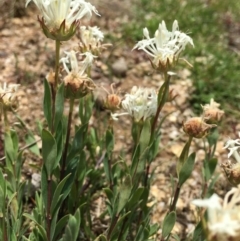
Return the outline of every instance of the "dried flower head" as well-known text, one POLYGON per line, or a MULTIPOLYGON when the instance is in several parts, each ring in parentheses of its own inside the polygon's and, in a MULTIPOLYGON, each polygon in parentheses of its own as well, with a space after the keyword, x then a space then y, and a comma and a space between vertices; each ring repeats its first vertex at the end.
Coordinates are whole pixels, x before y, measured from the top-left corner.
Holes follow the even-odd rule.
POLYGON ((84 60, 79 62, 78 62, 76 54, 78 54, 74 51, 69 51, 71 52, 65 52, 67 56, 61 59, 60 62, 62 62, 65 70, 66 70, 67 74, 67 75, 64 79, 65 88, 65 92, 66 98, 80 98, 91 92, 95 87, 95 86, 94 82, 90 79, 86 73, 85 73, 88 68, 91 67, 93 61, 96 56, 95 56, 88 52, 81 54, 81 56, 85 56, 84 60), (68 64, 70 64, 70 68, 69 69, 68 64))
POLYGON ((107 94, 103 101, 103 106, 108 109, 112 111, 114 111, 120 109, 121 99, 121 97, 117 94, 119 93, 115 92, 114 88, 115 84, 114 83, 110 85, 111 89, 111 92, 110 92, 102 86, 102 88, 107 94))
POLYGON ((157 102, 157 94, 154 88, 143 88, 134 86, 132 89, 130 94, 126 94, 124 100, 122 100, 121 105, 123 109, 124 110, 128 112, 117 114, 112 114, 112 116, 115 120, 118 116, 127 114, 132 116, 135 122, 144 121, 149 118, 155 115, 157 110, 158 103, 157 102))
POLYGON ((146 28, 143 29, 143 33, 146 39, 140 41, 135 45, 134 49, 144 50, 152 59, 152 63, 154 67, 159 69, 162 71, 166 72, 175 64, 179 57, 179 55, 185 48, 188 43, 194 46, 192 39, 184 33, 180 32, 179 29, 177 20, 174 20, 172 27, 172 32, 167 30, 165 22, 160 23, 158 29, 155 33, 154 38, 150 38, 148 29, 146 28))
POLYGON ((65 41, 70 39, 74 35, 80 19, 84 17, 91 18, 93 12, 99 16, 98 12, 94 6, 84 0, 27 0, 26 2, 26 6, 32 1, 36 4, 42 15, 42 19, 39 21, 43 30, 45 35, 49 38, 54 40, 65 41))
POLYGON ((222 118, 225 112, 219 109, 220 104, 214 101, 214 99, 211 99, 210 102, 210 104, 207 104, 203 106, 202 105, 203 111, 204 120, 208 123, 215 123, 215 124, 219 122, 222 118))
POLYGON ((207 230, 208 235, 207 240, 210 241, 236 241, 240 240, 240 188, 239 186, 236 188, 232 188, 225 196, 223 200, 216 194, 213 194, 209 199, 201 200, 202 199, 193 200, 192 203, 197 206, 207 208, 208 219, 207 220, 207 230))
POLYGON ((18 84, 10 84, 8 85, 5 83, 4 82, 2 86, 0 86, 0 114, 3 110, 10 111, 14 110, 17 108, 18 104, 17 97, 16 93, 20 85, 18 84))
POLYGON ((204 120, 200 117, 195 117, 191 118, 184 123, 183 124, 183 128, 184 132, 188 134, 190 136, 196 138, 202 138, 208 135, 210 129, 214 127, 216 127, 216 125, 212 124, 208 124, 204 122, 204 120))

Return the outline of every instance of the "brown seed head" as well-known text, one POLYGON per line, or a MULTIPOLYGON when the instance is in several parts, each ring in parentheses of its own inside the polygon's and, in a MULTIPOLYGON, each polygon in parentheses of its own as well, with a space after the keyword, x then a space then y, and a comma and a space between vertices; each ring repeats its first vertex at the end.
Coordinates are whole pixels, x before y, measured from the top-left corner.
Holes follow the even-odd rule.
POLYGON ((200 117, 194 117, 183 123, 183 128, 184 132, 188 134, 189 136, 197 138, 202 138, 208 135, 210 129, 214 127, 216 127, 216 125, 212 124, 211 125, 204 122, 202 118, 200 117))

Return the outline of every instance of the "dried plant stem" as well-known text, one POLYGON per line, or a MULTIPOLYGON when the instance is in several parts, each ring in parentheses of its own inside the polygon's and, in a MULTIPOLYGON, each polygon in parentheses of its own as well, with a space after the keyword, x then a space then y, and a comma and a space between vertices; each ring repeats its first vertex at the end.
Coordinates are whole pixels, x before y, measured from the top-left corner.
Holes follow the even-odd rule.
POLYGON ((64 178, 64 174, 66 166, 66 162, 68 150, 70 136, 71 130, 72 117, 74 104, 74 99, 72 99, 74 98, 70 99, 70 106, 68 118, 68 122, 66 138, 65 145, 63 153, 62 161, 61 172, 60 180, 62 180, 64 178))

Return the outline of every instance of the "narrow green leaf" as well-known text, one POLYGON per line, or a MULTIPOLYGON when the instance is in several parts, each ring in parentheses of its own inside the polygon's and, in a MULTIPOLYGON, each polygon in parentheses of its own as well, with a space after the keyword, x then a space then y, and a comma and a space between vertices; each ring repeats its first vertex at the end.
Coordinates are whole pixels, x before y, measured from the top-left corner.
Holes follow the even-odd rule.
POLYGON ((163 221, 162 228, 162 235, 164 238, 168 236, 171 232, 175 224, 176 220, 176 213, 177 212, 173 211, 169 213, 165 216, 165 217, 163 221))
POLYGON ((56 226, 54 234, 53 241, 57 241, 60 239, 57 239, 59 234, 62 232, 63 232, 63 230, 67 223, 69 219, 69 214, 65 216, 59 220, 56 226))
POLYGON ((195 162, 195 158, 196 154, 194 153, 192 153, 188 158, 186 162, 183 165, 180 171, 179 176, 179 185, 182 186, 185 181, 191 176, 192 171, 194 167, 195 162))
MULTIPOLYGON (((26 144, 30 145, 31 144, 35 142, 36 141, 34 136, 33 133, 30 132, 29 131, 25 137, 26 144)), ((33 153, 38 156, 40 156, 40 152, 38 147, 36 142, 35 144, 30 147, 29 150, 33 153)))
POLYGON ((45 228, 37 222, 35 218, 31 215, 27 213, 24 213, 23 216, 24 216, 32 221, 37 225, 38 229, 39 230, 42 237, 44 241, 48 241, 48 238, 47 237, 45 228))
POLYGON ((209 160, 204 160, 204 176, 206 181, 209 181, 212 177, 217 165, 218 161, 216 158, 213 158, 209 160))
POLYGON ((128 209, 129 207, 129 209, 141 200, 141 197, 144 190, 144 187, 140 187, 135 191, 133 192, 132 196, 128 202, 127 207, 128 209))
POLYGON ((125 178, 123 182, 119 187, 119 201, 117 210, 117 214, 119 214, 123 208, 124 208, 127 203, 127 201, 128 201, 131 194, 132 187, 132 183, 131 176, 128 174, 125 178))
POLYGON ((114 144, 114 136, 111 130, 108 129, 106 132, 106 149, 108 154, 111 154, 112 150, 113 152, 114 144))
POLYGON ((105 193, 109 201, 112 202, 114 195, 112 191, 110 190, 112 189, 107 188, 103 188, 103 190, 105 193))
POLYGON ((51 88, 47 80, 45 78, 44 83, 44 96, 43 103, 44 115, 47 121, 48 125, 48 127, 51 127, 52 125, 52 99, 51 88))
POLYGON ((76 156, 77 154, 81 154, 80 153, 84 147, 84 146, 86 142, 87 125, 82 125, 77 131, 74 138, 70 152, 68 155, 67 159, 70 160, 76 156))
POLYGON ((58 185, 53 195, 51 206, 51 215, 53 215, 53 212, 56 207, 56 203, 57 204, 63 188, 67 180, 71 174, 68 174, 58 185))
POLYGON ((139 138, 140 149, 141 155, 149 145, 149 143, 151 135, 151 127, 150 120, 146 120, 143 125, 141 132, 140 139, 139 138))
POLYGON ((94 241, 107 241, 107 240, 106 236, 105 236, 101 234, 101 235, 97 237, 94 241))
POLYGON ((181 169, 188 157, 189 149, 192 141, 192 137, 189 137, 189 138, 182 151, 177 164, 176 167, 176 169, 178 177, 179 177, 179 172, 180 174, 181 169))
POLYGON ((56 94, 55 107, 55 112, 54 127, 55 131, 57 129, 58 125, 62 118, 64 107, 64 84, 62 83, 59 87, 56 94))
POLYGON ((44 164, 46 168, 48 176, 48 179, 52 174, 53 170, 55 169, 58 164, 57 155, 57 145, 55 140, 51 133, 48 130, 44 129, 42 131, 42 153, 44 164))

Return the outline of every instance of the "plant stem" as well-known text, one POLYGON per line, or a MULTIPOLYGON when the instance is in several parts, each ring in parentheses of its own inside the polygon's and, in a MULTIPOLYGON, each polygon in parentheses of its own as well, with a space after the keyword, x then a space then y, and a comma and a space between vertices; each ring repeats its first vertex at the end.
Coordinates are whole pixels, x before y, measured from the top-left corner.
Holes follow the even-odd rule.
POLYGON ((55 130, 54 129, 55 111, 56 94, 57 92, 58 85, 59 69, 60 51, 60 41, 58 40, 56 40, 55 45, 55 80, 53 85, 51 85, 52 93, 52 122, 51 131, 53 134, 55 130))
MULTIPOLYGON (((151 139, 154 135, 154 134, 156 127, 158 118, 161 111, 163 107, 166 102, 166 98, 168 94, 169 90, 170 76, 168 75, 163 75, 165 76, 165 80, 164 84, 166 85, 164 89, 163 90, 161 97, 162 98, 158 100, 159 104, 158 102, 158 108, 152 124, 151 133, 151 139)), ((161 90, 160 88, 159 92, 161 90)))
POLYGON ((110 240, 112 233, 113 230, 119 218, 119 215, 116 215, 113 220, 109 229, 107 236, 107 241, 111 241, 110 240))
POLYGON ((51 175, 49 179, 48 177, 47 190, 48 188, 47 193, 48 193, 47 208, 47 223, 46 221, 47 225, 46 229, 47 231, 47 237, 48 241, 50 241, 51 235, 50 237, 51 233, 51 218, 52 220, 51 214, 50 207, 51 209, 52 195, 52 177, 51 175))
POLYGON ((66 138, 64 150, 62 160, 61 174, 60 179, 61 181, 64 177, 64 174, 66 166, 67 153, 68 153, 69 142, 71 130, 72 117, 74 104, 74 98, 71 98, 70 101, 70 106, 68 118, 68 122, 66 138))
POLYGON ((174 197, 169 209, 169 213, 175 210, 178 199, 180 193, 181 187, 179 184, 179 183, 178 181, 177 186, 175 192, 174 197))

